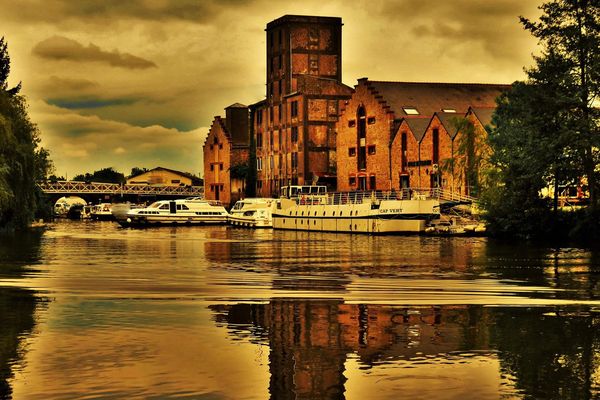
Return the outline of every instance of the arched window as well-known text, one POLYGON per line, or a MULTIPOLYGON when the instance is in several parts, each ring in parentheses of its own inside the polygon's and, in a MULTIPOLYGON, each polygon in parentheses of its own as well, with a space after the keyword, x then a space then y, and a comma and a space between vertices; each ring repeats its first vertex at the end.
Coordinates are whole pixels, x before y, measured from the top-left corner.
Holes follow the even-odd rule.
POLYGON ((357 158, 358 170, 366 170, 366 126, 367 122, 366 118, 366 114, 364 106, 360 106, 357 111, 357 145, 358 151, 357 158))

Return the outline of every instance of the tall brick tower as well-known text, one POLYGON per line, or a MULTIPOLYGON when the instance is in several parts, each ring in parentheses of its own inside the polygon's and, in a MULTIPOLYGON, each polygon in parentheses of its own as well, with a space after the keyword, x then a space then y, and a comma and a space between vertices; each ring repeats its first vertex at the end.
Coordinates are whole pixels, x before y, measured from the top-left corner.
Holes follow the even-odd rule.
POLYGON ((341 33, 342 23, 341 18, 335 17, 301 16, 286 15, 267 24, 267 69, 266 73, 267 91, 266 96, 269 104, 280 104, 284 96, 297 91, 297 82, 299 76, 306 75, 316 76, 335 80, 341 83, 342 72, 341 55, 341 33))
POLYGON ((257 152, 257 194, 264 196, 276 195, 281 186, 292 184, 328 183, 335 187, 335 123, 338 117, 340 102, 350 98, 353 90, 341 83, 342 72, 341 61, 341 19, 336 17, 286 15, 268 23, 266 28, 267 42, 266 99, 251 106, 253 118, 252 122, 257 152))

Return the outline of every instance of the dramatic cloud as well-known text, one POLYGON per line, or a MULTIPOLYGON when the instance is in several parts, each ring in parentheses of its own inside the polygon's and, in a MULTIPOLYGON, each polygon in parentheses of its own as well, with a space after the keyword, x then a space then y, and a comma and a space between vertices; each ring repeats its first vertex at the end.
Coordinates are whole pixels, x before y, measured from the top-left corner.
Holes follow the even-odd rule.
POLYGON ((102 62, 107 63, 112 66, 133 69, 145 69, 157 66, 155 63, 127 53, 120 53, 117 49, 111 52, 105 51, 91 42, 87 47, 76 41, 62 36, 53 36, 37 44, 33 49, 33 54, 40 57, 53 60, 65 60, 79 62, 102 62))
POLYGON ((427 0, 330 1, 276 2, 265 0, 134 0, 79 1, 0 0, 1 31, 8 43, 12 64, 9 86, 23 81, 23 92, 35 106, 31 108, 31 118, 39 124, 45 146, 49 148, 59 173, 72 175, 112 165, 127 173, 132 166, 149 167, 160 165, 197 173, 201 170, 202 140, 215 115, 222 115, 225 107, 236 102, 250 104, 265 98, 266 42, 265 24, 285 14, 340 16, 343 20, 342 59, 343 82, 352 87, 361 76, 376 80, 509 83, 524 78, 523 67, 530 65, 538 43, 520 25, 518 15, 536 19, 541 0, 457 0, 453 1, 427 0))

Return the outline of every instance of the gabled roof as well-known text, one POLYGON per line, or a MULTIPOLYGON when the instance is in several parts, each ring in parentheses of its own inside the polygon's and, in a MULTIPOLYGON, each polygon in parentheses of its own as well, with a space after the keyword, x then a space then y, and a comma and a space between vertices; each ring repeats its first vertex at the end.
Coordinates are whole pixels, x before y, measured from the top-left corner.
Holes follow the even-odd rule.
POLYGON ((463 119, 465 115, 464 113, 456 113, 438 112, 434 114, 438 117, 438 118, 451 138, 454 139, 458 132, 458 127, 454 120, 458 119, 463 119))
POLYGON ((197 183, 201 181, 201 179, 189 173, 176 170, 163 167, 159 166, 156 167, 136 175, 128 177, 127 180, 135 178, 140 176, 154 171, 161 170, 167 171, 178 175, 186 177, 192 180, 192 184, 199 184, 197 183))
POLYGON ((492 117, 494 113, 495 109, 494 107, 484 108, 479 108, 471 107, 469 111, 471 111, 477 118, 481 123, 484 128, 489 125, 492 125, 492 117))
POLYGON ((405 118, 403 119, 408 125, 417 141, 420 142, 424 135, 430 123, 431 118, 426 116, 427 117, 405 118))
POLYGON ((504 91, 509 89, 511 85, 495 84, 461 83, 400 82, 371 81, 364 78, 359 80, 359 84, 365 84, 369 90, 390 108, 394 113, 396 118, 410 116, 403 109, 414 108, 419 111, 418 115, 431 117, 435 112, 439 112, 445 109, 455 109, 457 114, 465 114, 470 107, 477 108, 485 108, 496 107, 495 99, 504 91))
POLYGON ((239 103, 235 103, 227 107, 226 108, 226 109, 231 108, 247 108, 247 106, 243 104, 239 103))

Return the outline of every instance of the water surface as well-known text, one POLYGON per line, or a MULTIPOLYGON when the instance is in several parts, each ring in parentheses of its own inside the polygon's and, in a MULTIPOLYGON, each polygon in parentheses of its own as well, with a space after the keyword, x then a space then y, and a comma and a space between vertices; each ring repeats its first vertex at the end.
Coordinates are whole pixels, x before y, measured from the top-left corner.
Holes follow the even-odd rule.
POLYGON ((180 227, 137 230, 120 228, 113 222, 58 222, 46 231, 0 237, 0 398, 31 399, 65 398, 250 399, 455 399, 529 398, 534 399, 582 399, 599 397, 600 361, 599 254, 583 249, 504 244, 481 238, 437 238, 413 236, 375 236, 263 230, 256 231, 223 227, 180 227))

